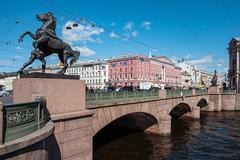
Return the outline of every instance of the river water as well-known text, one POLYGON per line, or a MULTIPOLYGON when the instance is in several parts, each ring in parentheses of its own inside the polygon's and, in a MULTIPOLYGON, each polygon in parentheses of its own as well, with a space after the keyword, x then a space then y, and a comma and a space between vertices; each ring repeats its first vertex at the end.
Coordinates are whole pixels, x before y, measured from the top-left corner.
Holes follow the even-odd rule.
POLYGON ((136 133, 120 138, 105 145, 94 152, 94 160, 162 160, 160 159, 169 160, 183 160, 187 159, 192 160, 240 160, 240 112, 202 112, 200 120, 195 120, 183 118, 172 120, 172 132, 171 136, 165 137, 157 135, 147 134, 140 132, 136 133))

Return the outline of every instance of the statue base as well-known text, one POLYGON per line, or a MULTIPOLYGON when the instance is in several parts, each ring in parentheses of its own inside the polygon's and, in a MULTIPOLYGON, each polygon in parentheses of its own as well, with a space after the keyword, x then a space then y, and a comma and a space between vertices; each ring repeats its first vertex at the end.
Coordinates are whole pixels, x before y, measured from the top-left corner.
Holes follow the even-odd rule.
POLYGON ((220 87, 218 86, 210 86, 208 90, 208 93, 211 94, 220 94, 220 87))
POLYGON ((78 80, 81 78, 77 75, 67 75, 57 74, 47 73, 33 72, 34 73, 24 74, 20 74, 20 79, 23 78, 45 78, 60 79, 73 79, 78 80))
POLYGON ((37 97, 44 97, 46 100, 46 109, 48 113, 49 118, 53 121, 55 129, 53 134, 49 142, 43 144, 48 147, 49 158, 45 158, 41 157, 41 159, 53 159, 71 160, 75 159, 92 160, 92 141, 93 137, 92 122, 92 117, 94 113, 94 110, 87 110, 86 108, 85 81, 76 79, 76 76, 60 75, 52 74, 32 73, 34 74, 22 75, 21 79, 17 79, 13 81, 13 86, 14 88, 13 93, 14 103, 20 103, 32 101, 37 97))
POLYGON ((13 82, 13 97, 14 103, 20 103, 29 102, 33 101, 36 97, 45 97, 47 104, 47 108, 50 114, 59 114, 63 113, 81 111, 86 109, 85 98, 86 97, 85 92, 86 87, 85 85, 85 81, 79 80, 78 76, 61 75, 55 74, 32 73, 27 75, 22 75, 20 79, 15 79, 13 82))

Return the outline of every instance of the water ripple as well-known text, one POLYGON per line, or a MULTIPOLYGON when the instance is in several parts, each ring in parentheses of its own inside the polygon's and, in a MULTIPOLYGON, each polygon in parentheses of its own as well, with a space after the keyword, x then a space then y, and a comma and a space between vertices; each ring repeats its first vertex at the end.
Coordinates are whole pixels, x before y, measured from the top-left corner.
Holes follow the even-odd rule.
POLYGON ((129 136, 123 137, 101 148, 94 153, 94 159, 97 160, 168 160, 186 160, 184 159, 193 160, 240 160, 240 112, 205 112, 201 114, 201 119, 198 121, 194 121, 190 119, 177 119, 172 122, 172 135, 168 137, 164 137, 156 135, 149 135, 142 133, 137 133, 129 136))

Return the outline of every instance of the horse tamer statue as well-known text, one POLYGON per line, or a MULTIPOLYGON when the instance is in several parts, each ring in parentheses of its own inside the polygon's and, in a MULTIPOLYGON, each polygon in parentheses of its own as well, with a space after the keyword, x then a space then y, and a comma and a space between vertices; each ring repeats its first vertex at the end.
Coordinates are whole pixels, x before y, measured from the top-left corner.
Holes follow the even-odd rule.
POLYGON ((75 63, 78 59, 80 55, 80 53, 81 52, 72 50, 72 49, 69 44, 68 44, 57 37, 55 32, 56 26, 56 20, 52 13, 48 12, 50 13, 36 15, 38 16, 35 17, 44 24, 41 27, 36 30, 35 34, 34 34, 29 31, 26 32, 22 34, 19 38, 19 42, 22 42, 25 35, 29 35, 32 39, 34 39, 33 43, 34 49, 31 53, 30 59, 22 66, 18 72, 22 74, 24 69, 29 65, 33 63, 33 61, 37 59, 41 61, 42 63, 42 72, 45 73, 46 64, 45 57, 50 55, 54 53, 58 54, 58 56, 62 64, 64 64, 63 68, 57 73, 63 74, 65 73, 68 66, 68 58, 71 58, 70 62, 70 66, 75 63))

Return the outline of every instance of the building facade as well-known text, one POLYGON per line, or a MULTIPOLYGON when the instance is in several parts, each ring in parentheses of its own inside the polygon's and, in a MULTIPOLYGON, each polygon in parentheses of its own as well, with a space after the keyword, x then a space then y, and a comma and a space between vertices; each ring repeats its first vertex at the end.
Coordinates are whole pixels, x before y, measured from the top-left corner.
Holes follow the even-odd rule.
POLYGON ((213 75, 205 71, 199 70, 196 66, 187 64, 184 62, 180 62, 182 63, 177 63, 177 67, 178 66, 182 69, 181 74, 182 80, 181 84, 183 88, 207 88, 211 85, 210 81, 211 82, 213 75))
POLYGON ((85 80, 86 82, 87 87, 90 89, 103 89, 106 87, 106 83, 108 80, 108 68, 107 61, 105 60, 96 60, 98 61, 93 61, 83 62, 76 64, 68 68, 67 67, 66 74, 73 75, 79 75, 81 80, 85 80))
POLYGON ((181 85, 181 68, 176 66, 175 65, 173 62, 166 57, 164 56, 158 56, 156 57, 152 57, 148 58, 150 59, 150 80, 153 84, 154 85, 159 85, 162 87, 166 86, 173 87, 180 87, 181 85))
POLYGON ((237 90, 239 94, 239 75, 240 61, 240 57, 239 53, 240 49, 240 38, 232 38, 230 42, 229 43, 228 51, 229 57, 229 68, 228 73, 229 87, 232 89, 237 89, 237 90))
POLYGON ((16 77, 18 76, 13 76, 9 77, 6 77, 2 79, 0 79, 0 85, 3 85, 4 86, 6 90, 10 91, 13 90, 13 80, 18 78, 16 77))
POLYGON ((112 81, 113 85, 121 87, 126 86, 132 86, 136 87, 139 86, 144 83, 150 82, 152 86, 161 87, 167 86, 171 86, 175 87, 180 85, 181 83, 181 70, 180 68, 175 66, 170 60, 165 57, 148 57, 143 55, 137 54, 133 55, 125 55, 120 57, 116 57, 108 60, 108 68, 109 74, 108 78, 112 81))

